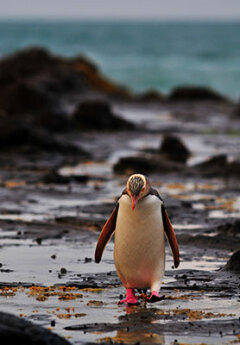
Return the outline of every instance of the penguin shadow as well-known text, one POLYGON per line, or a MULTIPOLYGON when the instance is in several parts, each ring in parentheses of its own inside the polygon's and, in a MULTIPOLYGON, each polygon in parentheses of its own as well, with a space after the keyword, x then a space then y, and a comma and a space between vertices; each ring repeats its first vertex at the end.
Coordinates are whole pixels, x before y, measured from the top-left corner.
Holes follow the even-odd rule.
POLYGON ((134 344, 138 343, 147 344, 158 344, 162 345, 165 344, 165 338, 163 334, 158 334, 154 333, 154 323, 158 320, 156 316, 160 308, 150 307, 148 303, 144 303, 137 305, 125 305, 126 314, 119 317, 119 324, 121 327, 117 332, 114 338, 121 342, 125 343, 134 344))

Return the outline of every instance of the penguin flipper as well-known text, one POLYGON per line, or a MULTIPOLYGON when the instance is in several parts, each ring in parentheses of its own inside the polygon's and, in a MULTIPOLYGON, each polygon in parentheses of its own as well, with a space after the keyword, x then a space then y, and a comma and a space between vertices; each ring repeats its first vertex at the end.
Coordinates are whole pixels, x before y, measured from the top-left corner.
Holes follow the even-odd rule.
POLYGON ((169 218, 166 210, 164 206, 162 204, 162 215, 164 230, 166 235, 173 254, 175 268, 177 268, 178 267, 180 262, 179 251, 178 245, 175 233, 169 218))
POLYGON ((104 226, 99 237, 95 251, 95 262, 99 263, 101 260, 104 249, 107 243, 110 239, 115 229, 118 211, 119 206, 118 202, 112 213, 107 221, 104 226))

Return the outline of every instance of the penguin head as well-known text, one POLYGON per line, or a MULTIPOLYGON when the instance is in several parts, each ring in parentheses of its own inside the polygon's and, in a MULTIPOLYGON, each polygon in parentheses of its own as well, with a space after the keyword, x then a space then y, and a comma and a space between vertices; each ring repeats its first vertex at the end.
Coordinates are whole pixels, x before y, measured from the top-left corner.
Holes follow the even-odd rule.
POLYGON ((148 180, 144 175, 139 174, 135 174, 130 176, 127 182, 127 192, 130 197, 132 200, 132 210, 134 210, 136 203, 147 194, 150 188, 150 184, 148 180))

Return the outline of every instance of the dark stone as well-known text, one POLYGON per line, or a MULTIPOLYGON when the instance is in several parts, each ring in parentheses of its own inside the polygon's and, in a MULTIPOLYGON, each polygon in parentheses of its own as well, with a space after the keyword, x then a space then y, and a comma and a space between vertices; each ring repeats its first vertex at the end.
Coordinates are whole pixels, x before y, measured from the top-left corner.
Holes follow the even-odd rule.
POLYGON ((164 155, 167 159, 174 161, 181 162, 185 163, 189 157, 190 156, 190 152, 187 148, 179 138, 175 136, 165 136, 163 139, 159 152, 164 155))
POLYGON ((235 252, 234 252, 230 258, 227 263, 223 268, 223 269, 228 271, 232 271, 236 273, 240 273, 240 250, 239 250, 235 252))
POLYGON ((147 158, 143 157, 123 157, 125 158, 120 158, 120 160, 114 166, 114 172, 117 173, 128 173, 126 174, 138 173, 147 174, 153 172, 153 171, 157 171, 158 167, 157 163, 147 158))
POLYGON ((168 99, 170 101, 191 101, 191 100, 195 101, 199 100, 200 101, 204 100, 213 101, 227 101, 227 99, 222 95, 206 87, 190 86, 181 86, 183 87, 178 87, 172 90, 173 91, 169 94, 168 99))
POLYGON ((9 313, 0 312, 0 334, 1 344, 16 345, 69 345, 70 343, 66 340, 56 334, 53 333, 47 329, 33 323, 20 318, 14 315, 8 314, 9 313))
POLYGON ((114 166, 114 172, 117 173, 124 173, 128 174, 137 173, 147 174, 152 173, 160 173, 158 174, 165 173, 174 172, 178 171, 182 169, 182 166, 174 162, 166 161, 162 161, 157 158, 151 157, 153 158, 141 157, 123 157, 125 158, 120 158, 120 160, 114 166))
POLYGON ((222 233, 226 235, 232 234, 236 234, 236 235, 240 234, 240 220, 238 219, 234 221, 230 223, 231 222, 227 222, 226 224, 219 225, 217 229, 219 233, 222 233))
POLYGON ((74 129, 74 125, 73 122, 66 114, 56 111, 47 110, 47 111, 40 113, 34 120, 34 125, 38 127, 41 127, 51 132, 63 132, 69 131, 74 129))
POLYGON ((118 117, 112 113, 109 103, 99 100, 88 100, 79 104, 74 114, 74 118, 79 129, 102 130, 129 130, 134 129, 134 125, 127 121, 118 117))
POLYGON ((60 175, 55 169, 51 170, 43 176, 43 182, 49 184, 47 183, 62 184, 67 184, 73 181, 73 182, 84 183, 88 181, 89 180, 89 176, 85 175, 74 175, 66 176, 60 175))
POLYGON ((165 97, 159 92, 155 90, 149 90, 143 93, 138 95, 137 98, 138 101, 146 103, 155 102, 163 102, 165 99, 165 97))
POLYGON ((71 59, 58 57, 51 54, 45 49, 37 47, 31 47, 4 58, 0 62, 0 91, 7 86, 18 81, 29 81, 38 89, 55 96, 66 96, 74 92, 79 95, 88 92, 96 92, 118 98, 123 98, 128 99, 132 97, 129 91, 123 87, 114 84, 101 75, 96 66, 90 61, 84 57, 80 56, 71 59))
POLYGON ((232 112, 232 115, 235 117, 239 118, 240 116, 240 102, 238 102, 235 106, 232 112))
POLYGON ((16 151, 24 153, 50 152, 57 152, 63 154, 68 154, 81 156, 86 158, 88 156, 87 153, 76 146, 59 140, 50 133, 44 130, 28 127, 21 125, 21 123, 14 123, 10 122, 4 124, 0 129, 0 150, 4 150, 12 148, 16 151))
POLYGON ((9 85, 0 92, 0 108, 5 110, 9 114, 15 114, 20 115, 28 113, 29 114, 33 114, 41 112, 48 110, 53 107, 53 100, 45 93, 35 88, 30 83, 16 81, 9 85))
POLYGON ((191 171, 197 173, 195 174, 200 174, 204 176, 213 177, 218 176, 222 176, 227 174, 227 157, 225 154, 221 154, 212 157, 209 159, 201 163, 195 165, 189 169, 191 171))

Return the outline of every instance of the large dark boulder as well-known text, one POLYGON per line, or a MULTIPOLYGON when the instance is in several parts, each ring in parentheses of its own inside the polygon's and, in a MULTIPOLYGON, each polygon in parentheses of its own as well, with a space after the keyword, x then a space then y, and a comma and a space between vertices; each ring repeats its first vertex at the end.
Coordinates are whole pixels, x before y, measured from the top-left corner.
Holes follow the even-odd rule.
POLYGON ((161 146, 159 150, 159 153, 169 160, 185 163, 189 157, 190 156, 190 152, 186 146, 184 144, 178 137, 170 135, 166 135, 168 136, 164 136, 161 146))
POLYGON ((0 312, 0 337, 2 345, 8 344, 9 345, 71 345, 67 340, 52 332, 47 329, 26 320, 10 314, 2 312, 0 312))
POLYGON ((213 101, 227 101, 226 97, 206 87, 190 86, 181 86, 183 87, 178 87, 172 90, 168 97, 169 102, 170 101, 200 101, 204 100, 213 101))
POLYGON ((101 75, 97 68, 93 63, 83 56, 79 56, 74 58, 64 58, 53 55, 43 48, 34 47, 26 49, 4 58, 0 62, 0 92, 7 86, 18 81, 31 82, 36 88, 56 96, 65 96, 73 93, 80 94, 85 94, 91 92, 96 92, 117 98, 131 98, 131 95, 124 87, 116 85, 101 75))
POLYGON ((80 103, 75 112, 73 116, 76 123, 79 129, 84 130, 129 130, 134 129, 134 125, 127 121, 116 116, 112 111, 110 106, 107 102, 100 100, 87 100, 80 103))
POLYGON ((235 273, 240 273, 240 250, 239 250, 235 252, 234 252, 230 258, 227 263, 223 268, 223 269, 227 271, 231 271, 235 273))
POLYGON ((10 122, 5 122, 0 128, 0 151, 14 150, 14 152, 28 153, 49 152, 54 152, 59 153, 63 155, 76 155, 80 157, 85 158, 90 157, 85 151, 74 145, 58 139, 49 132, 41 129, 29 127, 17 122, 17 125, 10 122))
POLYGON ((8 114, 12 115, 12 114, 21 116, 27 113, 32 115, 38 113, 54 108, 54 103, 52 99, 45 93, 36 88, 32 85, 28 83, 24 82, 15 81, 4 88, 0 93, 0 108, 7 112, 8 114))

